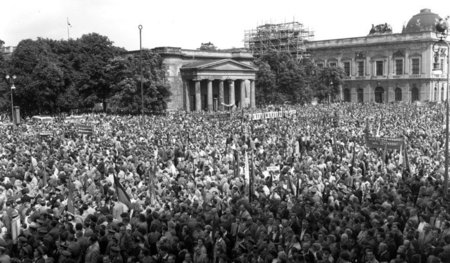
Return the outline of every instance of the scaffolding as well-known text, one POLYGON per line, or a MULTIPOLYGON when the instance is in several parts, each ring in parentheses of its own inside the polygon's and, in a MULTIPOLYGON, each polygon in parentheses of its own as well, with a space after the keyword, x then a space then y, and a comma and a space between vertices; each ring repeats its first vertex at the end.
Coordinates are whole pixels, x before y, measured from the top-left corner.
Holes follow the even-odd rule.
POLYGON ((306 54, 305 41, 312 40, 314 34, 312 30, 305 28, 303 24, 294 21, 294 22, 275 24, 266 24, 259 26, 255 29, 245 31, 245 47, 252 52, 254 56, 258 57, 270 51, 288 52, 294 55, 298 58, 302 58, 306 54))

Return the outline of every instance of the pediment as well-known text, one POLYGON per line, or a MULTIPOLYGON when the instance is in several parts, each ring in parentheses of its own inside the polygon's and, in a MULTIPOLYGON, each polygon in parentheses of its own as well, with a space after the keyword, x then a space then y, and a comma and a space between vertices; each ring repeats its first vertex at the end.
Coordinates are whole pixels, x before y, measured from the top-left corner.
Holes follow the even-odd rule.
POLYGON ((200 63, 202 64, 189 65, 189 64, 182 67, 184 69, 195 69, 199 71, 209 70, 228 71, 254 71, 258 70, 254 67, 231 59, 224 59, 222 60, 218 60, 210 62, 200 63))

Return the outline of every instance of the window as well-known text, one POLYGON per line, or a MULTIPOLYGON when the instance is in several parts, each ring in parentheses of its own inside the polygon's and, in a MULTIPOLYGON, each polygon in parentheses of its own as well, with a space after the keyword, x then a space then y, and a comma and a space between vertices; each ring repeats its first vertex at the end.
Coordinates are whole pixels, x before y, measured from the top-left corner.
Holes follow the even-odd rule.
POLYGON ((347 89, 344 89, 344 101, 349 102, 351 102, 351 93, 349 88, 345 88, 347 89))
POLYGON ((351 75, 350 70, 350 62, 345 62, 343 63, 344 65, 344 71, 346 75, 346 76, 350 76, 351 75))
POLYGON ((376 61, 376 76, 383 76, 383 61, 376 61))
POLYGON ((363 103, 364 101, 364 93, 362 88, 358 88, 357 93, 358 103, 363 103))
POLYGON ((402 101, 402 91, 398 86, 395 90, 395 101, 402 101))
POLYGON ((443 70, 444 70, 444 59, 441 59, 440 62, 440 69, 443 70))
POLYGON ((333 68, 336 67, 337 63, 335 62, 331 62, 330 61, 329 66, 333 68))
POLYGON ((441 102, 444 102, 445 100, 445 96, 444 98, 445 94, 445 90, 443 85, 442 87, 441 90, 441 102))
POLYGON ((363 75, 364 77, 364 61, 359 61, 357 62, 358 68, 357 66, 358 70, 358 76, 362 77, 363 75))
POLYGON ((395 75, 403 75, 403 59, 396 59, 395 62, 395 75))
POLYGON ((418 58, 414 58, 410 61, 412 61, 412 74, 420 74, 420 59, 418 58))
POLYGON ((417 101, 421 100, 420 99, 419 94, 419 89, 418 89, 416 84, 413 84, 413 86, 411 90, 411 100, 412 102, 417 101))

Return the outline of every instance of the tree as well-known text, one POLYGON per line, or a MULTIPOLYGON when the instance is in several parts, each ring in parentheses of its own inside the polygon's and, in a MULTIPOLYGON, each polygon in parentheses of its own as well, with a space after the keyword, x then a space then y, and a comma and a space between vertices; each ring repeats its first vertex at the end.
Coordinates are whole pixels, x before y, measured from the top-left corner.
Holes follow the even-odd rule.
MULTIPOLYGON (((73 109, 92 109, 96 103, 102 102, 105 111, 108 103, 113 103, 115 110, 135 113, 139 112, 141 99, 140 92, 136 92, 140 79, 139 61, 135 55, 124 55, 126 50, 114 46, 107 37, 92 33, 75 40, 53 40, 39 38, 35 40, 26 39, 20 42, 7 65, 7 72, 17 75, 16 85, 17 87, 14 98, 15 105, 20 105, 23 113, 27 115, 46 113, 50 114, 73 109)), ((143 63, 144 104, 147 111, 162 110, 167 109, 167 103, 171 93, 169 87, 165 81, 165 72, 161 57, 150 52, 144 52, 143 63)), ((6 92, 0 98, 0 107, 5 108, 10 103, 6 92)), ((2 64, 0 59, 0 72, 6 71, 2 64)), ((5 82, 0 82, 0 88, 6 86, 5 82)))
POLYGON ((108 82, 107 79, 106 67, 110 60, 120 54, 123 50, 113 46, 113 42, 109 40, 106 36, 102 36, 96 33, 92 33, 87 35, 83 35, 78 41, 79 49, 78 57, 74 60, 76 69, 80 71, 79 92, 82 96, 87 107, 91 107, 98 102, 102 102, 105 110, 107 106, 105 101, 113 95, 108 82))
POLYGON ((258 70, 256 74, 256 81, 255 85, 259 88, 255 91, 256 100, 262 104, 267 104, 274 100, 274 96, 275 82, 275 75, 272 71, 269 64, 261 60, 258 64, 258 70))
POLYGON ((56 55, 52 51, 46 39, 39 39, 35 41, 31 40, 21 41, 12 55, 11 60, 11 71, 17 75, 15 97, 15 104, 19 104, 23 112, 31 114, 38 113, 48 113, 56 111, 56 99, 59 93, 64 89, 63 72, 61 68, 61 64, 56 55))
POLYGON ((3 47, 4 43, 4 41, 0 39, 0 78, 2 78, 0 81, 0 111, 6 111, 7 105, 9 104, 8 93, 7 91, 9 90, 8 85, 5 80, 5 77, 7 73, 7 65, 3 54, 1 51, 3 47))
POLYGON ((171 94, 169 85, 165 84, 165 69, 162 63, 161 57, 157 54, 152 53, 148 51, 144 51, 142 60, 143 76, 142 80, 143 84, 144 98, 141 97, 140 85, 141 79, 139 63, 140 63, 139 54, 122 56, 114 59, 107 65, 107 72, 109 77, 108 82, 111 83, 110 89, 112 90, 114 95, 109 98, 108 102, 111 111, 121 111, 129 113, 137 113, 141 112, 141 103, 143 99, 145 112, 154 111, 162 111, 167 109, 167 104, 171 94))
POLYGON ((334 97, 340 93, 339 88, 342 84, 345 77, 345 73, 343 69, 339 67, 324 67, 318 71, 317 80, 317 84, 316 95, 319 100, 331 102, 334 97))
POLYGON ((255 61, 259 68, 257 73, 256 84, 258 88, 257 96, 259 101, 274 103, 284 103, 288 101, 295 103, 304 103, 310 101, 312 93, 309 83, 308 75, 306 71, 308 65, 298 60, 289 53, 285 52, 278 52, 274 51, 263 55, 259 60, 255 61))

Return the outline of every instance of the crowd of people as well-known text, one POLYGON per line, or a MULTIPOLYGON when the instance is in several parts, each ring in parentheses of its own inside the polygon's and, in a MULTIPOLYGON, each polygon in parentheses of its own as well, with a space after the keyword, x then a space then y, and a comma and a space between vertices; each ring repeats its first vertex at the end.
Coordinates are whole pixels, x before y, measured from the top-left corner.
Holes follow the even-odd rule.
POLYGON ((354 104, 342 103, 328 105, 288 106, 297 113, 272 119, 250 120, 246 117, 256 111, 238 111, 229 115, 178 112, 162 116, 130 116, 86 115, 79 121, 93 127, 93 134, 78 134, 76 126, 60 120, 48 123, 26 121, 16 126, 0 125, 0 205, 2 209, 0 224, 0 262, 72 262, 83 263, 222 262, 313 262, 317 263, 374 262, 402 263, 407 262, 450 262, 450 224, 449 203, 444 194, 445 155, 444 110, 441 104, 354 104), (401 149, 371 148, 366 145, 366 135, 381 138, 403 138, 401 149))

